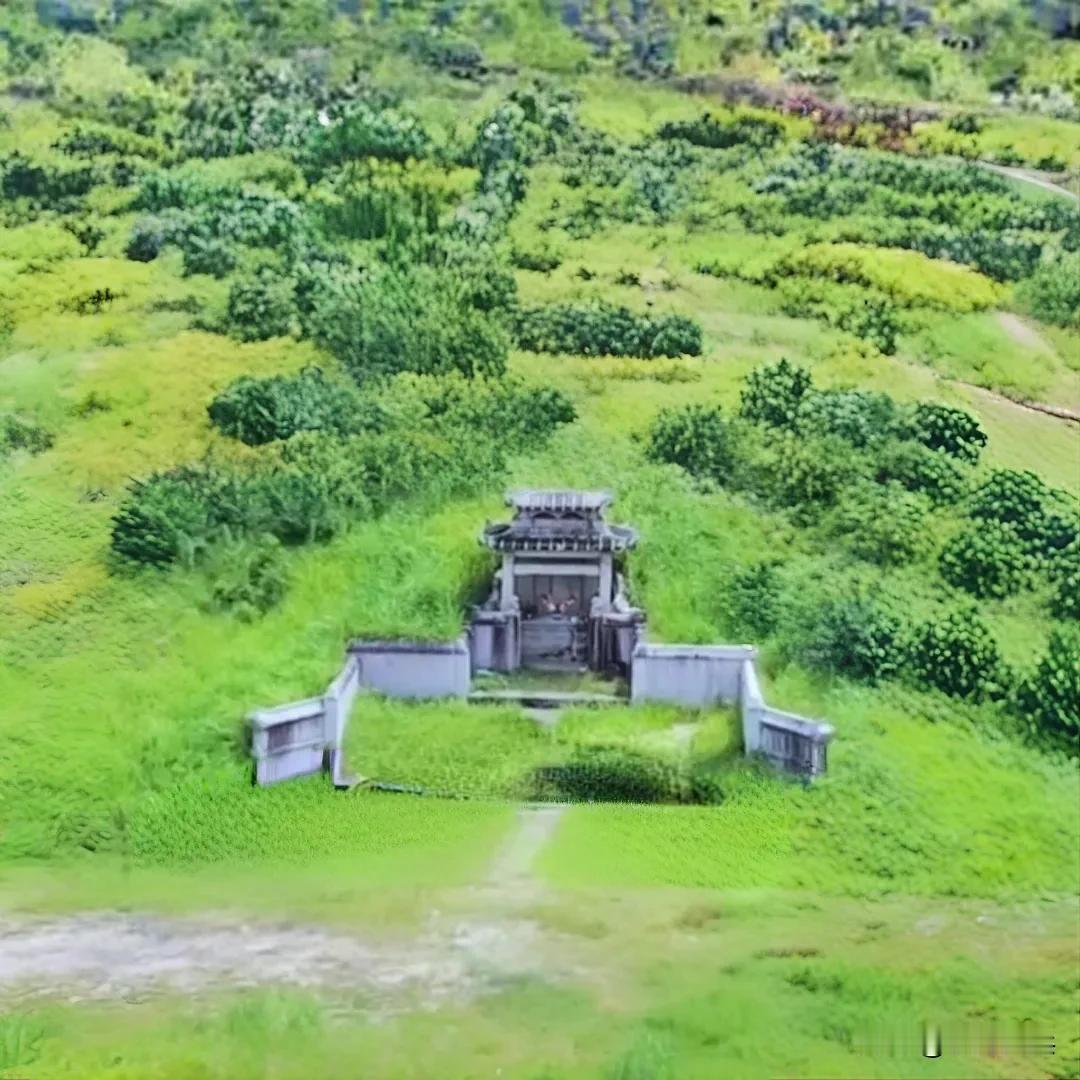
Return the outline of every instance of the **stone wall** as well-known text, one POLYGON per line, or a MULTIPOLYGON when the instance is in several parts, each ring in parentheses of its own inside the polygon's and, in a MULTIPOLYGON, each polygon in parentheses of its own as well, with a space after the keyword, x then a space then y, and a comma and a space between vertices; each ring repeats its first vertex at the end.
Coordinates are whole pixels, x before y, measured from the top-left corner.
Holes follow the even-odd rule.
POLYGON ((322 771, 324 764, 325 748, 327 743, 324 698, 317 697, 269 709, 255 711, 250 717, 252 732, 252 752, 255 762, 255 779, 258 784, 265 785, 322 771))
POLYGON ((357 641, 350 645, 344 666, 322 696, 250 713, 252 755, 255 762, 255 781, 262 786, 328 769, 336 786, 348 787, 353 781, 347 772, 344 754, 345 732, 358 695, 364 690, 405 698, 467 696, 470 682, 470 657, 464 638, 452 643, 380 642, 357 641))
POLYGON ((666 645, 638 642, 632 653, 631 672, 631 700, 636 702, 653 700, 675 702, 694 707, 705 707, 719 702, 736 703, 741 697, 743 663, 756 657, 756 650, 752 646, 734 645, 666 645))
POLYGON ((464 697, 469 693, 471 670, 470 654, 466 637, 450 643, 356 641, 349 645, 349 654, 359 663, 359 684, 363 689, 375 691, 391 697, 413 698, 464 697))
POLYGON ((757 649, 743 645, 691 646, 683 645, 662 645, 639 642, 634 648, 631 667, 631 699, 636 702, 651 701, 673 702, 694 707, 706 707, 718 704, 737 704, 740 712, 745 754, 761 754, 783 771, 811 778, 823 774, 827 764, 826 749, 834 731, 830 725, 769 707, 763 698, 756 663, 757 649))

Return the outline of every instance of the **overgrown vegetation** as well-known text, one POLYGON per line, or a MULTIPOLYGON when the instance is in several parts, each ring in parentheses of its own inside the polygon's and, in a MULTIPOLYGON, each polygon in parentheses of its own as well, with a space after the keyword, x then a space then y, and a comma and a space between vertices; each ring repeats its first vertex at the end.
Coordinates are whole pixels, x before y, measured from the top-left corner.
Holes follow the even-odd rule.
MULTIPOLYGON (((927 897, 1030 899, 1075 887, 1077 654, 1080 583, 1075 427, 980 391, 1076 410, 1078 208, 1073 201, 982 167, 1022 164, 1067 187, 1077 166, 1075 31, 1058 4, 895 5, 836 14, 803 6, 435 4, 42 4, 13 0, 0 13, 0 851, 5 859, 94 868, 116 856, 135 868, 277 859, 300 865, 345 854, 401 883, 457 881, 435 849, 467 850, 476 874, 505 811, 478 803, 336 794, 319 781, 253 792, 242 720, 251 709, 322 692, 351 636, 452 639, 493 573, 475 534, 508 486, 607 487, 642 538, 622 569, 657 641, 757 643, 769 702, 835 724, 828 778, 805 789, 742 763, 734 718, 626 708, 565 715, 553 735, 508 712, 366 702, 361 772, 410 785, 487 797, 576 800, 539 864, 552 879, 582 885, 783 891, 784 912, 847 895, 919 906, 927 897)), ((750 1004, 780 1024, 819 998, 821 1036, 804 1053, 800 1026, 762 1075, 790 1074, 796 1056, 852 1068, 847 1022, 901 996, 910 979, 875 950, 885 981, 864 984, 826 959, 800 956, 750 1004), (865 1006, 836 1027, 843 994, 865 1006)), ((647 1040, 611 1051, 612 1076, 748 1071, 749 1036, 713 1042, 716 987, 701 988, 701 1061, 681 1056, 697 953, 678 969, 679 993, 647 1019, 647 1040)), ((947 989, 973 1008, 1028 1007, 1032 988, 965 971, 927 991, 927 1016, 947 989)), ((722 915, 694 915, 677 933, 730 943, 722 915)), ((732 1001, 754 980, 726 957, 732 1001)), ((60 1071, 90 1071, 65 1044, 60 1071)))

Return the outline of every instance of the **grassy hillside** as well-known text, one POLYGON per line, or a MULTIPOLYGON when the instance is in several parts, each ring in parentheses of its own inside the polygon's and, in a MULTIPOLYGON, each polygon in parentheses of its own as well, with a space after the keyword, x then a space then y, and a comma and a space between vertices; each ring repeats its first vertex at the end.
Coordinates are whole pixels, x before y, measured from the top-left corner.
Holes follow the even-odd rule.
MULTIPOLYGON (((526 951, 572 968, 502 976, 480 996, 368 1024, 365 1003, 276 990, 129 1006, 46 1002, 0 1016, 0 1073, 37 1076, 348 1074, 347 1060, 378 1075, 443 1076, 922 1075, 873 1044, 875 1024, 1036 1016, 1059 1034, 1055 1076, 1068 1076, 1078 843, 1077 424, 1029 406, 1080 410, 1080 208, 1066 196, 1002 176, 957 156, 1067 173, 1080 142, 1075 100, 1035 123, 1031 95, 1053 83, 1076 95, 1075 30, 1052 5, 932 5, 930 25, 874 25, 869 4, 845 32, 769 5, 633 5, 618 19, 590 4, 424 5, 162 4, 9 4, 0 17, 0 904, 11 914, 105 909, 193 916, 210 910, 341 925, 359 933, 424 934, 437 913, 464 913, 513 827, 508 799, 536 796, 536 768, 564 766, 594 748, 646 762, 666 804, 593 802, 570 806, 535 862, 536 888, 519 912, 542 938, 526 951), (624 569, 656 641, 759 643, 768 700, 835 725, 828 777, 807 789, 740 761, 728 712, 701 717, 666 709, 571 713, 549 734, 508 710, 360 701, 349 739, 359 772, 470 798, 465 801, 333 791, 321 780, 253 791, 242 722, 251 709, 320 692, 352 636, 447 639, 488 584, 493 564, 475 538, 512 485, 608 487, 643 539, 624 569), (813 83, 839 109, 935 99, 943 113, 904 132, 894 119, 784 106, 813 83)), ((1004 1076, 1031 1063, 974 1057, 968 1075, 1004 1076)))

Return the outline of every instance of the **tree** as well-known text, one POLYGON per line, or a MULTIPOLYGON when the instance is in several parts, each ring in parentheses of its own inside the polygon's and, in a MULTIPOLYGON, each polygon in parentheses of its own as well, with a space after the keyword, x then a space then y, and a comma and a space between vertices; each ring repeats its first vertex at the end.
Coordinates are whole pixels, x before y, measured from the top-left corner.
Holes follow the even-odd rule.
POLYGON ((979 699, 1000 694, 1006 677, 1004 666, 996 643, 988 628, 973 608, 951 611, 943 617, 925 623, 917 629, 912 644, 910 662, 913 675, 924 686, 939 689, 953 696, 979 699))
POLYGON ((1076 755, 1080 736, 1080 635, 1075 628, 1056 630, 1051 633, 1046 651, 1035 668, 1018 686, 1013 699, 1013 707, 1027 723, 1036 737, 1076 755))
POLYGON ((794 428, 797 423, 800 407, 812 384, 810 373, 804 369, 792 364, 786 359, 781 359, 777 364, 764 366, 754 369, 747 378, 741 396, 740 415, 748 420, 783 428, 794 428))

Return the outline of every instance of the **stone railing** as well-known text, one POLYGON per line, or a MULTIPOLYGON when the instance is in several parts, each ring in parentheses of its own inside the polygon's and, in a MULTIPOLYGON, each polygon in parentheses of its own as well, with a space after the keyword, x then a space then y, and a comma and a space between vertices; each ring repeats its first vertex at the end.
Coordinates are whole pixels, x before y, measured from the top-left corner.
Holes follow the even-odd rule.
POLYGON ((256 782, 262 786, 328 769, 336 786, 349 787, 354 781, 347 773, 344 755, 345 731, 357 696, 363 689, 395 697, 430 698, 468 695, 470 680, 469 652, 464 638, 448 643, 357 641, 349 645, 344 665, 322 696, 254 712, 249 716, 256 782))
POLYGON ((834 731, 830 725, 770 708, 764 700, 756 667, 757 649, 748 645, 662 645, 639 642, 633 653, 631 669, 631 700, 636 701, 665 701, 700 707, 718 704, 733 704, 739 706, 745 754, 760 754, 785 771, 812 778, 826 772, 826 749, 834 731))

